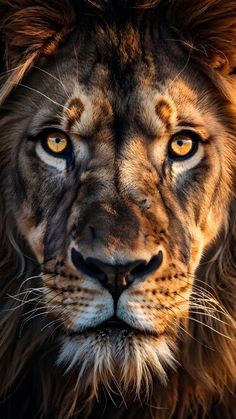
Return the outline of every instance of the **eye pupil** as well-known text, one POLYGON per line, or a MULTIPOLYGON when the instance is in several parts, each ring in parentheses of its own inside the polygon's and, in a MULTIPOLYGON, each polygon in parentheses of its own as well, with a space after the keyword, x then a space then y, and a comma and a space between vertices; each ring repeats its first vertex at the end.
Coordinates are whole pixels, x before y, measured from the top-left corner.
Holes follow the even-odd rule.
POLYGON ((173 136, 169 143, 168 150, 168 154, 169 158, 173 160, 178 159, 185 159, 191 156, 197 149, 198 144, 198 140, 194 137, 192 133, 187 133, 183 132, 185 133, 180 133, 173 136))
POLYGON ((53 132, 53 131, 49 133, 43 138, 42 137, 42 142, 47 151, 54 154, 60 154, 62 155, 66 153, 70 148, 70 144, 71 144, 66 135, 62 132, 53 132))

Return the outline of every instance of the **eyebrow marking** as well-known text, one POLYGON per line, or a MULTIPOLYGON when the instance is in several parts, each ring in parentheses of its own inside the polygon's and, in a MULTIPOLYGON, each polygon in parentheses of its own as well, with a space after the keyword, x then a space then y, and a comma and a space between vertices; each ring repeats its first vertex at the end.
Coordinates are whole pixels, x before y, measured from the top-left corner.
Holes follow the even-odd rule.
POLYGON ((80 120, 82 113, 83 112, 85 108, 83 103, 80 98, 76 97, 78 98, 73 98, 69 104, 66 110, 67 126, 67 130, 70 130, 73 125, 80 120))
POLYGON ((163 98, 158 101, 158 102, 155 106, 155 111, 160 120, 162 121, 167 128, 170 128, 170 122, 172 114, 172 110, 170 104, 163 98))

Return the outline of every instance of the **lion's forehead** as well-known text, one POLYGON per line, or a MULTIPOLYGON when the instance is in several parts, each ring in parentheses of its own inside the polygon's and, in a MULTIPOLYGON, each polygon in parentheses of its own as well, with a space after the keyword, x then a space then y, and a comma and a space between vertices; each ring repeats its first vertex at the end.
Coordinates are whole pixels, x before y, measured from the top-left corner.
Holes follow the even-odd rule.
MULTIPOLYGON (((103 135, 101 140, 105 141, 104 129, 114 128, 113 122, 118 119, 124 125, 123 135, 129 138, 140 133, 151 139, 162 134, 167 130, 170 131, 176 123, 177 113, 175 104, 170 94, 166 92, 163 94, 156 89, 146 88, 141 88, 138 86, 135 91, 130 93, 128 100, 123 99, 122 107, 119 106, 120 99, 113 96, 108 93, 96 88, 88 93, 77 87, 66 104, 62 119, 64 129, 75 134, 87 136, 93 134, 96 138, 103 129, 103 135)), ((107 136, 110 141, 110 135, 107 136)))
MULTIPOLYGON (((202 136, 207 137, 224 128, 215 117, 216 109, 214 101, 207 94, 207 87, 204 83, 204 79, 201 79, 202 86, 196 82, 191 84, 185 80, 184 76, 180 77, 175 69, 161 84, 151 83, 147 86, 137 82, 132 86, 128 86, 125 92, 122 86, 118 89, 111 83, 103 85, 102 79, 94 86, 88 87, 75 78, 73 71, 70 75, 70 79, 74 81, 72 87, 62 73, 63 87, 58 95, 54 80, 47 80, 47 84, 42 86, 42 93, 51 92, 51 98, 57 103, 48 106, 47 99, 43 100, 45 106, 37 108, 29 127, 32 132, 39 130, 44 123, 53 118, 57 121, 67 133, 77 136, 95 140, 97 144, 104 142, 108 144, 118 143, 121 136, 127 140, 137 137, 151 141, 155 138, 160 138, 166 134, 171 135, 181 124, 198 127, 202 136)), ((40 83, 37 76, 36 83, 40 83)), ((56 69, 52 68, 52 73, 56 69)))

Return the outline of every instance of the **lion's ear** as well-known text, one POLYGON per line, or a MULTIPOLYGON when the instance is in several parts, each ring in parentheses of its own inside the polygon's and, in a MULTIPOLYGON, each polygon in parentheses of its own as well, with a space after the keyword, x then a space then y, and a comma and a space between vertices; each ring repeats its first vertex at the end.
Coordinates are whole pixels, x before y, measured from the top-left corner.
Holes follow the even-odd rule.
MULTIPOLYGON (((5 66, 7 70, 11 70, 17 67, 17 71, 13 71, 11 76, 10 85, 8 82, 8 93, 10 90, 10 86, 18 83, 22 78, 27 70, 36 62, 39 57, 51 55, 57 48, 60 42, 64 40, 66 36, 73 26, 75 18, 74 14, 74 10, 68 0, 59 1, 55 0, 0 0, 0 29, 1 37, 5 44, 5 66)), ((1 92, 1 101, 8 94, 7 91, 1 92)))
POLYGON ((189 0, 175 0, 170 9, 170 19, 171 23, 180 35, 187 48, 191 48, 191 56, 197 59, 200 63, 218 71, 225 75, 233 73, 236 68, 236 0, 199 0, 196 2, 189 0))

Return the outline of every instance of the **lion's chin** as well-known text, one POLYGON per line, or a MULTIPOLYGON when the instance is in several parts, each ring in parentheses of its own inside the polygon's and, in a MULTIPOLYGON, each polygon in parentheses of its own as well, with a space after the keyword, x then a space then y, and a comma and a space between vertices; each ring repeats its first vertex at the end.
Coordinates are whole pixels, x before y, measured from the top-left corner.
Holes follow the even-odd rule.
POLYGON ((83 385, 84 390, 90 389, 94 392, 98 391, 100 385, 110 388, 111 383, 117 383, 120 390, 125 393, 131 387, 138 396, 142 389, 151 389, 153 377, 157 377, 162 384, 166 384, 167 380, 167 368, 175 366, 175 359, 171 347, 173 346, 168 337, 164 335, 160 336, 148 335, 130 330, 114 329, 110 330, 106 329, 101 330, 91 330, 87 331, 82 334, 75 334, 63 337, 57 362, 58 365, 63 365, 68 373, 76 371, 77 377, 77 386, 83 385))

